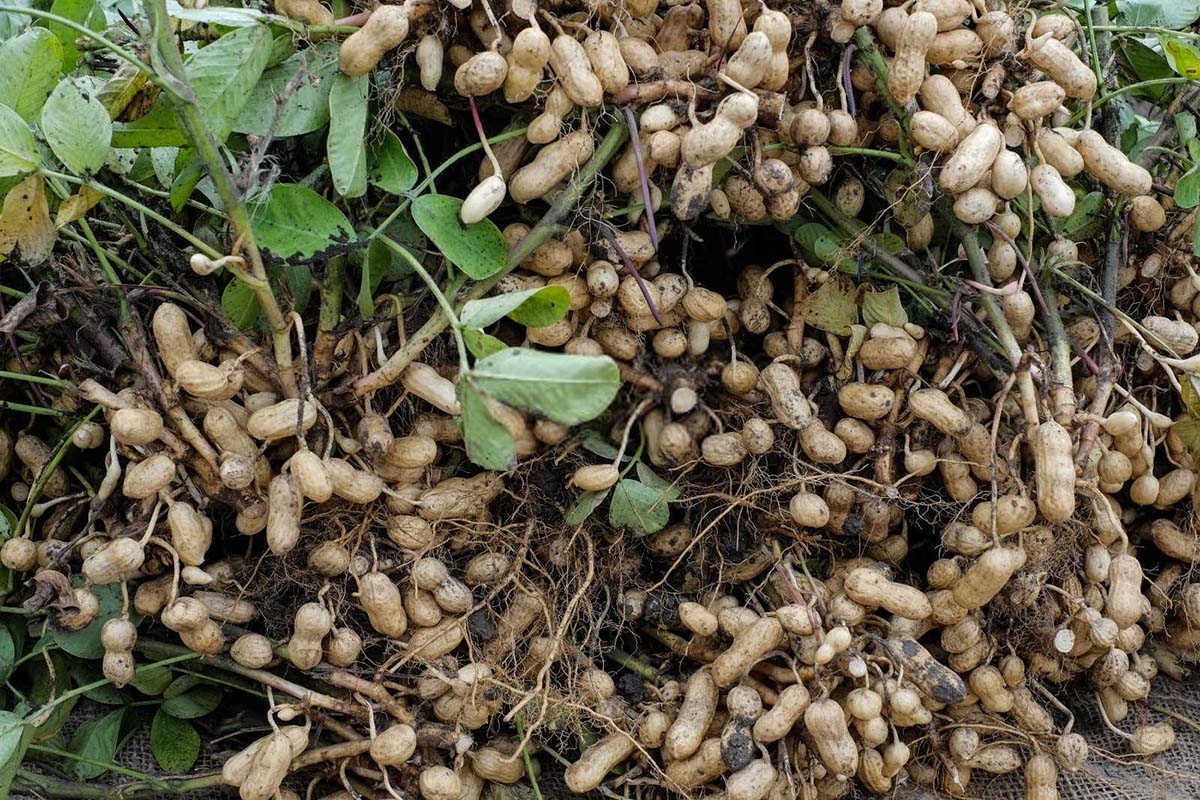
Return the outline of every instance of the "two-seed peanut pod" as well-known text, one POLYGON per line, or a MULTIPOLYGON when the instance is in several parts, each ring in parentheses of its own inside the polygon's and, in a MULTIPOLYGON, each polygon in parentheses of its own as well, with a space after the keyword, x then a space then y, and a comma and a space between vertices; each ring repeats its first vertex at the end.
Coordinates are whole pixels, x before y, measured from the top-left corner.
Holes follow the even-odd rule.
POLYGON ((1004 146, 1004 136, 998 127, 990 123, 984 123, 979 125, 962 139, 943 168, 939 176, 939 184, 945 191, 955 194, 964 192, 976 185, 988 170, 1001 150, 1004 146))
POLYGON ((577 761, 568 766, 564 774, 564 779, 568 789, 575 793, 587 793, 598 787, 607 773, 630 756, 636 748, 636 739, 622 731, 616 731, 597 741, 581 753, 577 761))
POLYGON ((272 478, 268 488, 266 533, 269 549, 276 555, 287 555, 299 541, 302 506, 302 498, 292 475, 288 473, 282 473, 272 478))
POLYGON ((518 203, 525 203, 543 196, 591 157, 594 145, 591 135, 581 130, 570 133, 542 148, 531 162, 516 171, 510 181, 509 190, 513 200, 518 203))
POLYGON ((407 629, 407 619, 399 589, 387 576, 379 572, 368 572, 358 577, 358 590, 359 600, 373 628, 382 635, 394 638, 402 636, 407 629))
POLYGON ((158 305, 152 318, 152 329, 159 356, 168 372, 173 375, 178 365, 182 362, 196 358, 190 327, 186 315, 178 305, 169 302, 158 305))
POLYGON ((115 617, 105 622, 100 631, 100 642, 104 650, 102 665, 103 674, 120 689, 134 678, 134 661, 133 650, 137 637, 136 627, 125 617, 115 617))
POLYGON ((410 726, 403 723, 396 723, 377 735, 372 741, 368 752, 372 759, 381 766, 401 766, 415 753, 417 743, 416 731, 410 726))
MULTIPOLYGON (((1080 133, 1074 147, 1082 157, 1086 171, 1099 181, 1115 191, 1129 197, 1150 194, 1152 185, 1151 175, 1145 168, 1133 162, 1119 149, 1109 144, 1099 132, 1089 129, 1080 133)), ((1090 68, 1087 73, 1092 74, 1090 68)))
POLYGON ((489 50, 475 54, 458 67, 454 76, 454 85, 457 92, 463 96, 471 97, 489 94, 502 86, 508 71, 508 64, 504 56, 497 52, 489 50))
POLYGON ((312 669, 322 661, 322 641, 333 627, 332 615, 321 603, 309 602, 300 606, 295 613, 292 636, 287 643, 288 660, 299 669, 312 669))
POLYGON ((258 409, 251 414, 246 423, 246 431, 254 438, 265 441, 272 441, 307 431, 316 423, 317 411, 314 399, 309 397, 300 409, 300 399, 289 399, 258 409))
POLYGON ((689 129, 681 143, 681 157, 691 168, 697 169, 714 163, 728 154, 740 139, 744 131, 758 119, 758 100, 756 95, 743 92, 737 92, 724 98, 718 106, 712 120, 689 129))
POLYGON ((343 41, 339 49, 339 69, 349 77, 357 77, 371 72, 385 53, 401 44, 409 32, 409 9, 407 5, 379 5, 372 11, 366 23, 343 41))
POLYGON ((549 57, 549 62, 557 78, 558 82, 572 102, 584 108, 593 108, 602 104, 605 89, 593 69, 584 46, 573 37, 561 32, 552 42, 549 57))
POLYGON ((1091 67, 1086 64, 1064 43, 1048 32, 1042 35, 1027 41, 1025 49, 1020 52, 1019 56, 1044 73, 1063 88, 1065 95, 1086 102, 1093 98, 1097 89, 1097 78, 1091 67))
POLYGON ((926 69, 926 53, 938 34, 938 21, 934 15, 925 11, 915 11, 908 16, 895 41, 895 57, 887 76, 888 90, 897 103, 905 105, 915 97, 925 79, 926 69))
POLYGON ((212 541, 212 522, 207 516, 196 510, 194 506, 184 501, 173 501, 167 513, 167 522, 171 537, 171 542, 183 565, 200 566, 204 563, 204 558, 212 541))

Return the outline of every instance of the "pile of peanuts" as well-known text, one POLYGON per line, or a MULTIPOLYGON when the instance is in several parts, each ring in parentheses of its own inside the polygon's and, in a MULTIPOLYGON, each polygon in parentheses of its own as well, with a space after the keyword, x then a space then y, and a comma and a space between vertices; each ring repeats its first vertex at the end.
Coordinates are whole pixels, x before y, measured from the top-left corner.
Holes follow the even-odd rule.
MULTIPOLYGON (((517 331, 530 346, 616 359, 628 384, 652 400, 644 414, 615 413, 609 439, 621 446, 636 421, 647 462, 684 488, 668 527, 629 544, 639 560, 620 580, 619 622, 643 643, 640 691, 617 691, 621 663, 599 646, 550 635, 565 600, 527 575, 525 558, 579 570, 570 548, 518 555, 459 542, 451 531, 490 524, 510 476, 464 468, 455 369, 414 360, 401 375, 403 413, 328 408, 321 392, 285 399, 248 346, 223 351, 172 302, 157 304, 149 327, 164 386, 109 387, 87 378, 64 403, 99 405, 103 415, 74 429, 72 446, 104 458, 84 529, 68 500, 81 489, 36 433, 0 431, 0 479, 19 503, 40 485, 31 523, 0 547, 0 563, 45 585, 69 587, 52 620, 65 631, 86 629, 102 611, 93 588, 121 584, 133 589, 118 615, 102 622, 103 674, 120 688, 132 681, 139 651, 134 616, 153 618, 187 649, 256 670, 321 677, 361 715, 335 710, 359 731, 336 758, 380 797, 401 787, 428 800, 477 800, 489 785, 559 777, 573 794, 652 781, 671 795, 729 800, 834 800, 860 786, 882 796, 906 780, 955 796, 972 796, 983 776, 1023 770, 1027 800, 1056 800, 1058 772, 1083 770, 1090 752, 1058 687, 1083 685, 1137 758, 1170 749, 1175 730, 1140 709, 1160 673, 1180 680, 1200 653, 1200 544, 1192 529, 1200 457, 1183 433, 1188 411, 1129 386, 1200 369, 1200 279, 1186 254, 1156 243, 1174 208, 1147 170, 1104 139, 1083 111, 1099 91, 1078 24, 1068 14, 987 10, 967 0, 842 0, 811 30, 765 2, 609 0, 539 9, 530 1, 451 0, 452 10, 409 0, 379 7, 341 44, 339 66, 348 77, 370 74, 389 51, 412 52, 422 90, 533 111, 525 133, 490 147, 460 212, 464 224, 554 196, 595 153, 597 117, 614 107, 629 111, 635 135, 605 171, 614 226, 555 233, 496 283, 495 294, 562 285, 570 310, 559 323, 517 331), (844 276, 790 256, 772 264, 740 264, 726 294, 705 286, 705 266, 669 264, 659 238, 703 225, 788 223, 828 183, 833 207, 850 223, 878 212, 904 232, 908 256, 938 248, 953 224, 988 234, 980 325, 1007 330, 1019 351, 1010 383, 972 349, 906 317, 828 332, 804 321, 804 300, 844 276), (1120 268, 1117 287, 1166 285, 1164 309, 1118 322, 1109 342, 1089 306, 1061 303, 1062 346, 1087 356, 1059 371, 1025 260, 1085 270, 1097 253, 1061 235, 1029 243, 1033 201, 1053 221, 1073 215, 1077 193, 1069 183, 1099 187, 1126 203, 1136 257, 1120 268), (683 580, 675 568, 714 547, 689 512, 688 481, 738 480, 783 454, 790 463, 761 514, 763 537, 746 563, 683 580), (300 565, 322 587, 296 606, 286 637, 273 638, 241 581, 251 568, 247 550, 300 565), (584 716, 590 727, 561 755, 511 723, 530 699, 584 716), (1133 366, 1113 399, 1084 364, 1110 343, 1133 366), (316 515, 350 507, 362 518, 365 537, 314 536, 316 515), (904 161, 879 182, 840 165, 875 148, 904 161), (931 545, 907 512, 933 499, 943 510, 931 545), (843 80, 815 67, 819 53, 847 54, 843 80), (575 676, 568 686, 546 684, 552 667, 575 676), (351 608, 333 603, 332 586, 345 587, 351 608), (1011 618, 1029 621, 1020 637, 1008 635, 1011 618)), ((228 758, 222 776, 246 800, 291 797, 318 743, 315 709, 301 698, 271 707, 272 731, 228 758)), ((563 455, 562 503, 612 488, 626 471, 621 459, 592 464, 566 426, 490 401, 489 412, 513 437, 518 460, 563 455)), ((336 376, 397 341, 381 323, 369 348, 351 334, 337 343, 336 376)), ((275 11, 310 25, 335 22, 319 0, 277 0, 275 11)), ((628 539, 595 517, 584 525, 597 540, 628 539)), ((510 246, 531 232, 523 221, 501 228, 510 246)), ((1196 222, 1185 217, 1164 237, 1169 245, 1196 222)))

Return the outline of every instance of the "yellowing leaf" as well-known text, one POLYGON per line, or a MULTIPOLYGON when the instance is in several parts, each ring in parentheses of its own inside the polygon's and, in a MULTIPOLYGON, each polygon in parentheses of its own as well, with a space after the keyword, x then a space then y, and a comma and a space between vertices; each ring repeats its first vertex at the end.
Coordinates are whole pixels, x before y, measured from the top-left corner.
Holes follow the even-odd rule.
POLYGON ((1200 420, 1191 417, 1187 417, 1174 423, 1171 427, 1172 432, 1178 436, 1193 458, 1200 458, 1200 420))
POLYGON ((1190 416, 1194 418, 1200 419, 1200 375, 1192 373, 1184 373, 1180 384, 1181 388, 1180 393, 1181 399, 1190 416))
POLYGON ((882 323, 896 327, 902 327, 909 320, 902 304, 898 288, 894 285, 885 291, 879 291, 867 290, 863 296, 862 305, 862 315, 864 324, 868 326, 878 323, 882 323))
POLYGON ((80 188, 78 192, 65 199, 58 208, 55 219, 55 227, 60 228, 80 219, 105 196, 93 187, 85 185, 80 188))
POLYGON ((30 265, 40 264, 49 257, 56 237, 56 230, 50 218, 43 181, 40 175, 30 175, 11 189, 5 197, 0 215, 0 255, 8 256, 15 247, 19 247, 22 259, 30 265))
POLYGON ((840 336, 849 335, 851 326, 858 321, 858 309, 855 296, 857 290, 845 279, 837 275, 833 275, 816 290, 805 298, 800 305, 799 312, 805 323, 824 331, 840 336))

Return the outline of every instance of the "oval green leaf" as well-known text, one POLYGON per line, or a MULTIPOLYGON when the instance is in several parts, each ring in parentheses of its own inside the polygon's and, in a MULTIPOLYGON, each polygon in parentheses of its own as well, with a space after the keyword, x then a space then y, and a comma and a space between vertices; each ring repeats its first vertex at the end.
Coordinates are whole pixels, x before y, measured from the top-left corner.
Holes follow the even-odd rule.
POLYGON ((35 170, 39 166, 40 158, 32 132, 20 115, 6 105, 0 104, 0 177, 14 176, 35 170))
POLYGON ((175 717, 160 709, 156 713, 151 724, 150 737, 150 748, 157 763, 164 771, 174 774, 182 773, 191 769, 200 753, 201 741, 199 734, 191 723, 175 717))
POLYGON ((286 259, 295 256, 310 257, 327 248, 352 241, 355 235, 351 224, 337 207, 308 187, 297 184, 278 183, 271 188, 267 201, 254 209, 252 223, 259 245, 277 257, 286 259))
POLYGON ((566 288, 560 285, 554 285, 501 294, 478 300, 471 300, 464 305, 460 314, 460 320, 464 328, 483 328, 497 321, 506 315, 518 323, 531 327, 542 327, 554 324, 565 316, 569 308, 570 298, 566 288))
POLYGON ((112 122, 106 109, 93 93, 84 93, 71 77, 60 81, 46 101, 41 114, 42 133, 54 154, 69 171, 79 174, 97 172, 108 159, 112 135, 112 122))
POLYGON ((369 77, 364 75, 353 78, 338 74, 333 78, 329 98, 329 116, 330 122, 327 138, 327 159, 334 188, 341 196, 349 198, 361 196, 366 190, 366 162, 364 146, 364 137, 368 108, 368 98, 369 77))
POLYGON ((462 200, 444 195, 423 195, 412 202, 412 216, 421 230, 451 263, 475 280, 483 280, 504 270, 508 264, 505 240, 497 226, 488 219, 469 225, 463 225, 459 217, 462 200))
POLYGON ((465 378, 458 383, 458 393, 462 409, 463 438, 467 454, 472 462, 483 468, 502 471, 510 468, 516 461, 515 444, 512 434, 499 422, 495 419, 487 407, 486 399, 472 384, 471 378, 465 378))
POLYGON ((369 164, 368 179, 371 184, 392 194, 400 195, 410 190, 416 184, 418 175, 416 166, 408 155, 402 141, 391 131, 387 129, 378 143, 368 147, 369 156, 368 160, 369 164))
POLYGON ((63 50, 60 41, 45 28, 32 28, 0 45, 0 102, 10 107, 28 122, 36 119, 43 104, 56 83, 61 70, 63 50))
POLYGON ((602 413, 615 397, 620 385, 619 369, 614 361, 606 356, 586 356, 547 352, 523 348, 509 348, 477 361, 469 375, 474 379, 476 387, 505 403, 535 413, 562 424, 571 425, 592 419, 602 413))

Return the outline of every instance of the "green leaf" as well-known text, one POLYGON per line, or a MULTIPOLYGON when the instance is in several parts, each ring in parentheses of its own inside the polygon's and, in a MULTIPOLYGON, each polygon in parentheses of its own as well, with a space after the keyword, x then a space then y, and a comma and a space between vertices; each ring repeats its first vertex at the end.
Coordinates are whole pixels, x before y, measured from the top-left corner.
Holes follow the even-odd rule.
POLYGON ((882 291, 867 290, 862 299, 862 314, 863 324, 870 326, 876 323, 882 323, 896 327, 901 327, 908 322, 907 314, 902 304, 898 286, 892 285, 889 289, 882 291))
POLYGON ((67 749, 90 761, 75 761, 75 771, 80 779, 93 779, 106 772, 108 768, 100 764, 112 764, 117 751, 121 727, 126 709, 118 709, 103 716, 85 722, 77 729, 71 739, 67 749), (88 762, 102 762, 97 764, 88 762))
POLYGON ((358 197, 366 192, 366 164, 364 148, 364 138, 368 109, 369 76, 365 75, 352 78, 340 73, 333 78, 329 98, 329 111, 330 121, 327 139, 327 158, 334 189, 344 197, 358 197))
POLYGON ((1175 115, 1175 122, 1180 140, 1186 142, 1190 143, 1196 139, 1197 133, 1197 124, 1196 119, 1191 113, 1185 112, 1181 112, 1175 115))
POLYGON ((624 478, 614 487, 609 510, 609 522, 616 527, 628 527, 643 535, 654 533, 664 528, 670 518, 669 497, 661 488, 654 487, 637 480, 624 478))
POLYGON ((473 279, 482 280, 501 272, 508 264, 505 240, 499 229, 488 218, 464 227, 458 215, 462 204, 460 199, 444 195, 422 195, 412 202, 412 215, 417 224, 448 260, 473 279))
POLYGON ((462 421, 464 442, 468 458, 474 463, 486 469, 503 471, 509 469, 516 461, 514 438, 510 432, 494 418, 488 409, 485 397, 473 384, 468 375, 458 382, 458 394, 462 408, 462 421))
MULTIPOLYGON (((1123 38, 1122 43, 1122 49, 1126 60, 1133 70, 1139 81, 1153 80, 1168 77, 1174 74, 1170 64, 1163 54, 1132 38, 1123 38)), ((1155 100, 1161 97, 1167 88, 1163 86, 1150 86, 1134 92, 1155 100)))
POLYGON ((641 482, 661 492, 668 501, 677 500, 681 493, 679 487, 660 476, 644 463, 639 461, 636 465, 636 471, 641 482))
POLYGON ((14 176, 37 169, 40 162, 40 156, 32 132, 24 120, 13 110, 6 105, 0 105, 0 177, 14 176))
MULTIPOLYGON (((235 29, 194 53, 185 64, 186 73, 195 93, 197 106, 201 109, 207 129, 218 143, 223 143, 232 130, 265 68, 272 51, 272 39, 269 28, 260 25, 235 29)), ((173 107, 165 94, 160 96, 154 107, 144 117, 115 127, 113 145, 119 147, 160 146, 182 146, 188 143, 180 128, 173 107)))
POLYGON ((0 681, 6 680, 12 671, 16 656, 16 648, 11 634, 7 627, 0 626, 0 681))
POLYGON ((1192 208, 1200 203, 1200 165, 1195 165, 1179 178, 1174 189, 1174 200, 1176 205, 1181 208, 1192 208))
POLYGON ((1133 26, 1162 27, 1178 30, 1186 28, 1200 19, 1200 0, 1116 0, 1117 18, 1119 24, 1133 26))
POLYGON ((390 193, 398 195, 404 194, 415 186, 418 176, 417 168, 407 153, 402 141, 391 130, 385 130, 382 139, 370 146, 368 160, 369 165, 368 180, 372 185, 390 193))
POLYGON ((22 718, 10 711, 2 710, 0 714, 0 797, 8 797, 12 781, 23 759, 31 737, 31 729, 22 718))
POLYGON ((0 103, 8 106, 27 121, 33 121, 56 83, 62 68, 63 48, 59 40, 46 28, 32 28, 0 45, 0 103))
POLYGON ((226 286, 222 293, 221 302, 222 311, 233 325, 244 331, 252 329, 257 321, 260 313, 260 309, 256 298, 253 289, 238 279, 233 279, 226 286))
POLYGON ((1200 51, 1194 46, 1176 37, 1171 37, 1160 35, 1159 39, 1162 43, 1166 61, 1171 69, 1178 75, 1191 79, 1200 78, 1200 51))
POLYGON ((334 76, 340 74, 337 65, 337 43, 329 41, 323 41, 290 57, 282 63, 263 72, 233 126, 234 132, 264 136, 270 133, 275 122, 277 99, 285 94, 289 84, 300 74, 300 79, 288 96, 274 131, 274 138, 294 137, 320 129, 329 122, 329 98, 334 76))
POLYGON ((591 419, 602 413, 615 397, 620 385, 620 375, 616 363, 608 356, 585 356, 546 352, 523 348, 508 348, 478 361, 470 374, 479 389, 510 405, 537 413, 556 422, 571 425, 591 419))
POLYGON ((192 724, 168 714, 161 707, 155 714, 151 724, 150 735, 150 748, 156 762, 165 772, 173 774, 184 773, 191 769, 199 755, 201 747, 201 738, 192 724))
POLYGON ((205 716, 217 708, 223 696, 222 689, 206 684, 201 684, 182 693, 165 699, 161 707, 161 711, 182 719, 190 719, 205 716))
POLYGON ((509 346, 502 341, 491 335, 478 330, 466 329, 462 332, 465 345, 476 359, 481 359, 505 349, 509 346))
POLYGON ((136 672, 130 685, 143 694, 153 696, 162 694, 172 681, 172 674, 169 667, 155 667, 147 669, 140 669, 136 672))
POLYGON ((842 241, 834 232, 822 224, 813 222, 798 226, 792 234, 800 245, 803 252, 811 260, 829 266, 835 266, 841 269, 842 265, 850 263, 849 259, 845 257, 842 241))
POLYGON ((1059 223, 1059 230, 1062 235, 1077 241, 1088 238, 1098 230, 1100 222, 1100 212, 1104 204, 1104 194, 1099 191, 1092 191, 1077 200, 1073 213, 1059 223))
POLYGON ((112 134, 112 123, 108 112, 93 93, 84 94, 73 78, 66 78, 57 85, 46 101, 41 113, 41 126, 44 137, 55 155, 69 171, 79 174, 97 172, 108 159, 112 134))
POLYGON ((364 318, 369 318, 375 314, 374 294, 383 279, 392 269, 393 258, 392 251, 381 238, 370 239, 362 260, 358 298, 359 313, 364 318))
POLYGON ((169 201, 173 209, 178 212, 182 209, 200 181, 205 176, 206 168, 204 164, 197 160, 185 164, 174 177, 170 186, 169 195, 169 201))
MULTIPOLYGON (((103 30, 107 23, 102 9, 96 0, 55 0, 49 9, 51 13, 82 25, 90 30, 97 31, 103 30)), ((61 42, 61 67, 64 72, 71 72, 76 65, 79 53, 75 43, 79 35, 77 31, 56 21, 48 21, 47 28, 61 42)))
POLYGON ((564 286, 554 285, 501 294, 478 300, 468 301, 461 310, 459 317, 463 327, 480 329, 492 324, 506 315, 521 324, 532 327, 544 327, 555 323, 563 318, 569 309, 570 297, 564 286))
MULTIPOLYGON (((619 452, 618 448, 605 439, 601 433, 593 429, 589 429, 584 434, 581 443, 583 449, 611 462, 615 460, 619 452)), ((631 456, 627 454, 621 460, 628 461, 631 456)))
POLYGON ((122 596, 119 584, 92 587, 92 591, 99 604, 99 611, 93 621, 86 627, 79 631, 71 632, 60 630, 49 632, 46 638, 57 643, 60 648, 69 654, 84 659, 99 659, 103 654, 103 648, 100 643, 100 629, 105 622, 119 615, 122 607, 122 596))
POLYGON ((852 325, 858 322, 858 309, 855 299, 855 290, 852 284, 839 276, 833 275, 814 292, 805 297, 799 307, 798 312, 805 322, 821 330, 840 336, 848 335, 852 325))
POLYGON ((354 239, 354 231, 350 223, 337 207, 308 187, 299 184, 277 183, 271 188, 267 201, 253 210, 252 223, 259 244, 277 257, 284 259, 296 256, 310 257, 325 249, 338 244, 346 244, 354 239))
POLYGON ((608 496, 611 490, 605 490, 600 492, 590 491, 582 493, 575 504, 567 513, 564 518, 565 524, 572 526, 578 525, 585 521, 601 504, 608 496))

